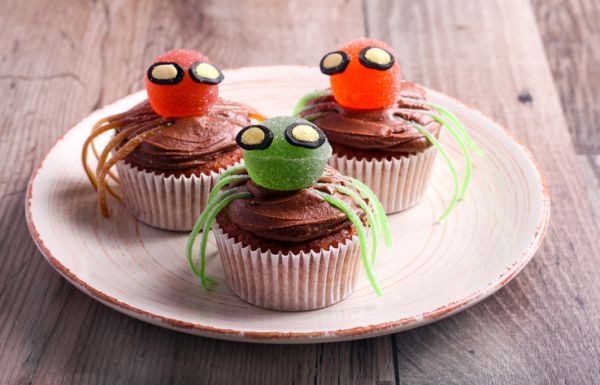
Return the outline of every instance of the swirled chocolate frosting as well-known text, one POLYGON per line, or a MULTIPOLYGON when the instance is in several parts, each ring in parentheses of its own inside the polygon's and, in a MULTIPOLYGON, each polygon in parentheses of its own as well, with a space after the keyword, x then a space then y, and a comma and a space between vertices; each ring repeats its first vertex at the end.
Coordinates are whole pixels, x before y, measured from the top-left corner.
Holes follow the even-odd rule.
MULTIPOLYGON (((267 190, 256 185, 249 181, 240 187, 244 191, 248 191, 253 194, 254 198, 237 200, 228 205, 225 212, 230 221, 242 229, 264 239, 296 243, 312 240, 332 234, 350 226, 350 222, 345 214, 308 189, 290 192, 267 190)), ((327 167, 323 175, 318 182, 330 185, 344 183, 335 169, 327 167)), ((320 189, 348 203, 362 218, 364 214, 356 204, 347 196, 336 192, 333 187, 325 187, 320 189)))
MULTIPOLYGON (((148 170, 169 175, 189 175, 201 170, 207 164, 221 161, 220 157, 225 159, 229 156, 230 164, 241 158, 241 153, 235 141, 235 137, 238 131, 251 122, 249 112, 256 112, 249 107, 237 102, 223 100, 219 98, 206 115, 196 117, 174 118, 168 119, 168 127, 156 135, 148 139, 135 149, 125 158, 126 162, 141 169, 148 170)), ((152 109, 147 100, 129 110, 122 119, 128 123, 116 132, 119 132, 133 125, 139 125, 138 129, 134 130, 121 145, 141 133, 156 127, 159 117, 152 109)))
MULTIPOLYGON (((401 97, 396 105, 390 108, 371 110, 361 110, 347 109, 338 104, 332 96, 323 96, 310 101, 300 115, 318 125, 326 134, 335 151, 345 147, 350 149, 371 150, 378 150, 400 155, 406 155, 423 151, 431 146, 431 142, 411 123, 416 123, 424 127, 436 137, 439 137, 440 124, 423 112, 432 111, 427 107, 418 103, 405 101, 401 97)), ((423 88, 413 83, 402 82, 399 96, 417 99, 425 99, 425 92, 423 88)))

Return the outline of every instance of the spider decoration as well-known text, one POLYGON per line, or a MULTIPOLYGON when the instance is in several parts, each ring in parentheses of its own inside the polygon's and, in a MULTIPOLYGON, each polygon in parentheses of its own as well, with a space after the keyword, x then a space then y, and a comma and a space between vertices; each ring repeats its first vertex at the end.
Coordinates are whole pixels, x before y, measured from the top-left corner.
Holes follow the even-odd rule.
POLYGON ((208 289, 215 279, 206 275, 206 249, 209 231, 218 213, 236 199, 253 199, 252 194, 235 186, 250 180, 255 184, 266 189, 284 191, 307 189, 344 213, 356 229, 360 244, 361 258, 368 278, 376 293, 380 295, 381 291, 372 272, 372 268, 381 238, 387 247, 391 247, 391 236, 384 210, 372 191, 364 184, 353 178, 342 176, 343 183, 339 184, 318 183, 332 150, 324 134, 318 127, 306 120, 290 117, 276 117, 267 120, 260 124, 247 126, 238 133, 236 140, 238 144, 244 151, 245 165, 232 167, 222 175, 210 194, 207 207, 199 217, 189 237, 186 250, 189 264, 193 272, 200 280, 203 288, 208 289), (333 188, 338 192, 349 197, 364 212, 371 237, 370 250, 367 241, 367 231, 360 217, 349 204, 328 193, 327 188, 333 188), (200 255, 198 265, 194 262, 192 249, 201 230, 202 234, 200 242, 200 255))
MULTIPOLYGON (((179 49, 167 52, 157 57, 146 73, 145 80, 148 97, 148 103, 138 105, 129 111, 101 119, 94 126, 90 135, 84 143, 82 153, 82 162, 86 173, 91 183, 98 193, 98 203, 102 214, 106 217, 110 215, 106 201, 106 192, 121 202, 121 197, 108 182, 108 177, 118 184, 120 179, 110 169, 124 159, 141 144, 171 126, 176 118, 205 115, 217 102, 218 94, 218 85, 224 78, 223 73, 204 55, 195 51, 179 49), (97 137, 112 130, 116 132, 100 154, 93 143, 97 137), (95 172, 88 163, 88 156, 90 149, 98 161, 95 172)), ((250 113, 250 117, 262 121, 263 117, 250 113)), ((227 119, 231 122, 241 127, 235 120, 227 119)))
MULTIPOLYGON (((442 106, 426 100, 402 96, 401 91, 402 80, 399 66, 390 47, 379 40, 361 38, 350 42, 338 50, 326 54, 320 61, 320 69, 323 74, 330 76, 330 89, 314 91, 303 96, 296 105, 292 114, 297 116, 303 113, 309 122, 336 111, 322 111, 311 114, 307 104, 317 98, 331 95, 342 108, 357 110, 367 110, 391 108, 401 112, 419 112, 430 116, 449 132, 457 143, 465 161, 465 173, 461 183, 457 171, 447 152, 438 140, 424 126, 409 120, 403 120, 418 130, 440 153, 447 164, 452 176, 454 185, 452 197, 447 207, 437 220, 442 221, 452 210, 458 201, 463 200, 471 179, 472 165, 471 151, 479 155, 484 154, 455 115, 442 106)), ((402 119, 400 115, 396 114, 397 118, 402 119)))

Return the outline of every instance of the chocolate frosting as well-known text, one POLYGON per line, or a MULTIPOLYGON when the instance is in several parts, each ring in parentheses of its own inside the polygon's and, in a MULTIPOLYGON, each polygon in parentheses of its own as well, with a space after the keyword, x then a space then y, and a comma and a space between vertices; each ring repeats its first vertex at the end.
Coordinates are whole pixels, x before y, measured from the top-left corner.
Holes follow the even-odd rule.
MULTIPOLYGON (((225 212, 230 220, 239 227, 259 237, 271 240, 299 243, 326 236, 348 227, 351 223, 345 214, 308 189, 290 192, 267 190, 249 181, 241 186, 241 190, 251 192, 255 198, 237 200, 228 205, 225 212)), ((344 184, 338 171, 330 167, 326 167, 323 175, 318 182, 329 184, 344 184)), ((320 189, 346 202, 364 219, 364 214, 356 204, 348 196, 338 193, 331 186, 324 189, 320 189)))
MULTIPOLYGON (((429 140, 423 135, 410 122, 417 123, 424 127, 437 138, 440 131, 440 124, 428 115, 422 112, 431 111, 428 107, 415 103, 399 100, 395 106, 389 108, 372 110, 357 110, 345 108, 338 104, 332 96, 323 96, 310 101, 300 115, 318 125, 326 134, 328 139, 334 146, 338 145, 365 150, 380 150, 400 154, 408 154, 423 151, 431 146, 429 140)), ((417 99, 425 99, 425 92, 423 88, 413 83, 402 82, 399 96, 417 99)))
MULTIPOLYGON (((239 103, 224 100, 219 98, 206 114, 198 117, 172 118, 167 119, 170 126, 144 142, 128 155, 125 159, 131 165, 146 169, 173 174, 184 173, 188 170, 194 170, 206 163, 215 160, 224 153, 238 150, 235 137, 239 130, 250 123, 249 113, 254 111, 249 107, 239 103)), ((132 108, 122 119, 128 123, 117 131, 120 131, 134 124, 140 124, 140 128, 132 132, 126 139, 129 140, 141 133, 151 129, 164 122, 152 109, 147 100, 132 108)))

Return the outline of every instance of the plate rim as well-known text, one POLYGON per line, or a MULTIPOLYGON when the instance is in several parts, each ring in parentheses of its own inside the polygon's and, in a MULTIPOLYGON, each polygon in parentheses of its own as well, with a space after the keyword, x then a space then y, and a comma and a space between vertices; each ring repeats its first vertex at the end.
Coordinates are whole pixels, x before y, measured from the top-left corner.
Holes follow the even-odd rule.
MULTIPOLYGON (((333 342, 373 337, 411 329, 448 317, 476 304, 502 288, 509 282, 526 266, 540 246, 547 230, 550 218, 550 195, 543 170, 529 149, 519 140, 515 134, 481 111, 449 95, 424 87, 428 93, 441 95, 447 98, 489 121, 503 132, 507 137, 533 165, 542 188, 542 199, 541 215, 537 224, 534 236, 526 250, 498 278, 463 298, 449 303, 434 310, 388 322, 357 327, 325 331, 293 332, 258 331, 246 331, 216 327, 208 325, 183 321, 153 313, 121 301, 97 289, 78 277, 57 259, 45 244, 33 221, 31 209, 33 186, 48 157, 72 130, 98 111, 143 91, 137 91, 120 98, 91 112, 61 135, 37 164, 28 182, 25 198, 25 215, 28 229, 35 244, 48 263, 68 281, 86 294, 115 310, 137 319, 159 326, 182 332, 213 338, 245 342, 266 343, 310 343, 333 342)), ((223 71, 234 72, 255 69, 310 69, 318 67, 293 65, 240 67, 223 71)))

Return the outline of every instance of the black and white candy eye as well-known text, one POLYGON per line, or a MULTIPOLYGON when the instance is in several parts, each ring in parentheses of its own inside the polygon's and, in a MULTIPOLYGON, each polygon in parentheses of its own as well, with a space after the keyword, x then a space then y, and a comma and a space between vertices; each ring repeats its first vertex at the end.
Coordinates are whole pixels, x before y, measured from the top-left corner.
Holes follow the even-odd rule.
POLYGON ((242 149, 247 150, 263 150, 268 148, 271 144, 273 140, 274 135, 272 131, 268 128, 262 125, 252 125, 246 127, 239 131, 236 137, 236 142, 242 149))
POLYGON ((350 62, 350 58, 348 54, 342 51, 335 51, 327 54, 321 59, 320 64, 320 69, 323 74, 329 75, 338 74, 344 72, 350 62))
POLYGON ((195 62, 190 66, 189 70, 189 74, 192 80, 199 83, 214 85, 218 84, 222 82, 224 78, 224 76, 221 70, 212 64, 205 62, 195 62))
POLYGON ((318 148, 326 141, 326 137, 322 130, 316 126, 307 122, 300 122, 298 123, 294 123, 286 128, 284 134, 286 139, 291 145, 314 149, 318 148))
POLYGON ((359 52, 359 60, 361 64, 365 67, 383 71, 390 69, 393 65, 395 61, 394 57, 391 53, 384 49, 377 47, 366 47, 359 52))
POLYGON ((155 84, 162 85, 170 85, 177 84, 183 80, 184 74, 184 70, 177 63, 171 62, 159 62, 151 65, 147 72, 147 76, 150 81, 155 84))

